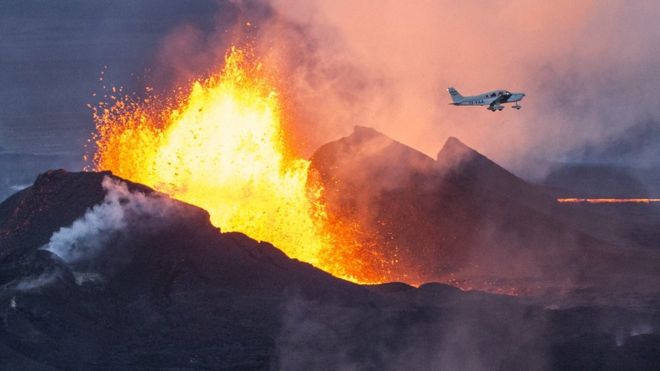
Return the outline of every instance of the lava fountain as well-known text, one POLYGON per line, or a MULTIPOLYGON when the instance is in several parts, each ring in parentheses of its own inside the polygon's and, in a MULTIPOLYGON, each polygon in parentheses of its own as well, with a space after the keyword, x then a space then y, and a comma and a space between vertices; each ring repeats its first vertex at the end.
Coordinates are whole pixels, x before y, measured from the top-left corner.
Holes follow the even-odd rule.
POLYGON ((110 170, 116 175, 148 185, 175 198, 206 209, 210 213, 212 223, 224 231, 240 231, 256 239, 272 243, 291 257, 308 262, 337 276, 359 282, 380 282, 386 279, 385 272, 373 262, 378 260, 373 253, 358 245, 352 235, 356 229, 351 226, 338 226, 329 222, 321 197, 323 189, 308 178, 309 161, 295 156, 289 147, 283 126, 281 98, 263 67, 244 51, 234 47, 228 52, 222 72, 208 78, 194 81, 189 89, 164 99, 153 96, 144 99, 110 96, 111 101, 93 109, 97 130, 94 137, 97 149, 92 159, 94 170, 110 170))
POLYGON ((660 203, 660 198, 558 198, 556 202, 563 203, 580 203, 603 204, 641 204, 660 203))

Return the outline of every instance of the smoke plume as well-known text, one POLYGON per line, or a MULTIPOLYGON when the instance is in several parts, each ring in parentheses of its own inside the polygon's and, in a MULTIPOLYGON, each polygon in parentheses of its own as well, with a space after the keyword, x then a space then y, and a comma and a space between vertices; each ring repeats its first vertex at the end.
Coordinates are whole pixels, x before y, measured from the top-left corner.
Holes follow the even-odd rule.
POLYGON ((90 209, 80 218, 74 221, 71 226, 62 228, 51 236, 50 241, 42 248, 55 254, 67 263, 73 263, 94 258, 117 237, 118 233, 137 223, 142 224, 150 220, 157 222, 171 213, 173 206, 168 200, 160 196, 146 195, 140 192, 131 192, 125 183, 105 176, 102 185, 106 193, 104 202, 90 209))
POLYGON ((50 284, 54 282, 58 277, 58 273, 51 271, 45 272, 37 276, 28 277, 17 282, 14 286, 16 290, 26 291, 42 287, 50 284))
POLYGON ((259 3, 271 9, 269 18, 258 23, 260 45, 283 72, 295 112, 297 132, 302 132, 309 150, 330 139, 348 134, 354 125, 371 126, 433 157, 447 137, 454 135, 506 167, 530 177, 542 176, 546 169, 539 167, 539 160, 559 160, 588 144, 608 143, 642 120, 658 125, 657 88, 660 84, 658 42, 660 38, 660 27, 655 26, 660 10, 657 4, 615 0, 578 2, 565 0, 544 4, 518 0, 487 2, 427 1, 421 0, 408 2, 265 0, 259 3), (455 86, 464 96, 499 88, 528 93, 521 111, 508 110, 494 114, 484 109, 448 106, 447 86, 455 86))

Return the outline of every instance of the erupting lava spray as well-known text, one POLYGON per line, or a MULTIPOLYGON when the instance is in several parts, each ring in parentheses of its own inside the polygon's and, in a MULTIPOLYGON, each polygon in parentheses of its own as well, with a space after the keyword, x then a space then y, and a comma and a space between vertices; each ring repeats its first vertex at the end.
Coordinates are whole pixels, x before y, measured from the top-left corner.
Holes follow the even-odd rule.
POLYGON ((330 224, 321 198, 322 187, 308 179, 309 161, 295 157, 288 147, 282 124, 281 99, 261 65, 240 49, 232 48, 225 60, 225 66, 219 74, 194 82, 189 92, 164 101, 153 97, 141 100, 111 97, 113 104, 102 104, 93 111, 97 129, 94 139, 98 149, 93 158, 93 167, 98 170, 110 170, 116 175, 151 186, 176 198, 208 210, 213 224, 225 231, 239 231, 259 240, 271 242, 290 256, 311 263, 337 276, 360 282, 379 282, 385 279, 384 272, 366 260, 374 252, 364 252, 351 236, 354 231, 349 227, 330 224))

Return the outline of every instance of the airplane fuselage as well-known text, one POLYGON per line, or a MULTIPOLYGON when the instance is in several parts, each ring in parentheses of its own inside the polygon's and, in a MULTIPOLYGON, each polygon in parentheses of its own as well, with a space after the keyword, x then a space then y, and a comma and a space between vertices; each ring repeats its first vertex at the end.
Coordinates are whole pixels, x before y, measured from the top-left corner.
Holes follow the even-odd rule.
POLYGON ((521 107, 516 103, 522 100, 526 95, 523 93, 512 93, 505 90, 495 90, 483 94, 472 96, 461 96, 453 87, 448 89, 453 101, 450 105, 463 106, 487 106, 490 111, 501 110, 504 108, 503 103, 515 103, 517 104, 512 107, 518 109, 521 107))

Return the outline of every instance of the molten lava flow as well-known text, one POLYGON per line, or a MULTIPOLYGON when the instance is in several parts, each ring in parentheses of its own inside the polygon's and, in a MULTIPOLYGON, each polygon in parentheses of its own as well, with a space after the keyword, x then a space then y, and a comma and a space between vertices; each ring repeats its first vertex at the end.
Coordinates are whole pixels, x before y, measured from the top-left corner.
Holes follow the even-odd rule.
POLYGON ((556 200, 560 203, 581 203, 604 204, 608 204, 631 203, 644 203, 644 204, 660 202, 660 198, 559 198, 556 200))
POLYGON ((195 82, 187 95, 182 94, 167 101, 152 97, 143 100, 109 97, 116 102, 111 105, 101 104, 95 111, 97 151, 93 159, 95 170, 110 170, 116 175, 149 185, 176 198, 208 210, 213 224, 225 231, 240 231, 256 239, 271 242, 290 256, 310 263, 338 276, 361 282, 382 282, 385 278, 379 268, 365 261, 365 250, 356 244, 350 229, 330 224, 320 198, 322 188, 308 180, 309 161, 293 157, 288 147, 282 127, 280 98, 269 82, 260 63, 251 63, 243 51, 233 48, 226 58, 224 68, 220 74, 195 82))

